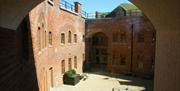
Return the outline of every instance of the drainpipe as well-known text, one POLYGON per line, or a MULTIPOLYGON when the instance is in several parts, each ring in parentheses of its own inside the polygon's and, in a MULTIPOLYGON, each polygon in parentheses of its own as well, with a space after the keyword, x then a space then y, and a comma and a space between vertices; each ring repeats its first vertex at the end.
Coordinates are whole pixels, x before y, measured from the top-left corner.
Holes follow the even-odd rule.
POLYGON ((131 58, 130 69, 131 75, 133 71, 133 38, 134 28, 134 24, 132 24, 131 27, 131 58))

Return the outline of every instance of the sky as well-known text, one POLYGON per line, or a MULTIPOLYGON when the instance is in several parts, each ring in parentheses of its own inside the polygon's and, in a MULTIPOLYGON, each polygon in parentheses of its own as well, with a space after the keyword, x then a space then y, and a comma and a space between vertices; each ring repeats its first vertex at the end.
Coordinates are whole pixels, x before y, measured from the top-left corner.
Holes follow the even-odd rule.
POLYGON ((86 11, 88 13, 95 13, 96 11, 101 12, 109 12, 116 8, 116 7, 122 3, 131 3, 127 0, 65 0, 71 3, 78 1, 79 2, 82 4, 82 10, 86 11))

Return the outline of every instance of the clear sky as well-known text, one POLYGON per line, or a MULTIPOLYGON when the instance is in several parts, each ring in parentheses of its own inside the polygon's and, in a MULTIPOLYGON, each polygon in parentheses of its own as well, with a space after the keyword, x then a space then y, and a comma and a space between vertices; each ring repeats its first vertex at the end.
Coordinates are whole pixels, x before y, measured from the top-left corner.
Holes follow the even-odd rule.
POLYGON ((95 11, 104 12, 109 12, 113 10, 115 8, 122 3, 129 3, 129 1, 127 0, 65 0, 71 3, 75 2, 76 1, 80 2, 82 5, 82 9, 88 13, 95 13, 95 11))

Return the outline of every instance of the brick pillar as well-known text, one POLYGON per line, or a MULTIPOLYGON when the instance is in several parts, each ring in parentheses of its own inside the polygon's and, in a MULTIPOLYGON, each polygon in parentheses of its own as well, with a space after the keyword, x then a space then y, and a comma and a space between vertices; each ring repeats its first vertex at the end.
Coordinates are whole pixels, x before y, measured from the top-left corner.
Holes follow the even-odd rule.
POLYGON ((78 2, 74 2, 75 6, 75 12, 79 14, 80 16, 81 14, 81 3, 78 2))

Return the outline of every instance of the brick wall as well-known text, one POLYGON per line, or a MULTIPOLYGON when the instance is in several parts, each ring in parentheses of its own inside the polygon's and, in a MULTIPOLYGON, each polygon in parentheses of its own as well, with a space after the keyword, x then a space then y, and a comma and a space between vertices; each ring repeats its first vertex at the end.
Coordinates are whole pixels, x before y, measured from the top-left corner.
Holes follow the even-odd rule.
POLYGON ((92 50, 93 49, 92 40, 92 36, 97 33, 100 32, 104 33, 108 38, 108 63, 106 69, 107 67, 108 71, 115 72, 127 72, 131 71, 131 56, 132 54, 133 58, 132 65, 133 72, 137 73, 137 75, 152 75, 153 72, 152 67, 152 63, 151 59, 154 58, 155 52, 154 54, 155 48, 155 47, 153 43, 152 42, 152 35, 155 31, 151 23, 144 17, 133 17, 137 20, 134 22, 133 33, 133 52, 131 55, 131 50, 132 52, 131 43, 132 45, 131 39, 132 27, 131 29, 132 21, 132 17, 124 17, 120 18, 113 18, 95 19, 87 20, 87 27, 86 52, 86 63, 91 63, 94 59, 93 58, 94 54, 92 50), (122 34, 125 33, 126 37, 126 42, 113 42, 113 34, 117 34, 118 33, 122 34), (115 55, 115 57, 116 61, 118 61, 120 61, 120 54, 122 54, 126 56, 126 65, 119 65, 118 62, 116 62, 113 65, 113 55, 115 55), (138 65, 137 58, 138 53, 144 56, 143 60, 144 68, 140 70, 137 66, 138 65), (138 43, 137 41, 138 33, 143 34, 144 38, 145 41, 142 43, 138 43))
MULTIPOLYGON (((19 33, 18 32, 22 33, 21 26, 21 24, 17 30, 12 30, 4 28, 0 28, 0 62, 1 60, 0 69, 0 90, 3 91, 25 91, 23 90, 30 91, 38 91, 38 86, 37 82, 35 66, 33 58, 33 55, 32 58, 28 58, 27 60, 24 60, 23 56, 24 56, 21 50, 24 49, 30 50, 28 51, 31 52, 32 49, 27 47, 24 47, 22 44, 21 37, 19 33)), ((30 42, 29 34, 27 33, 26 32, 27 36, 26 38, 28 42, 30 42)), ((31 43, 27 43, 29 44, 31 43)), ((30 55, 32 54, 28 54, 30 55)))
POLYGON ((65 59, 65 69, 67 72, 68 68, 68 59, 71 58, 72 68, 76 70, 78 74, 79 73, 82 73, 83 55, 84 53, 85 55, 85 46, 83 41, 84 30, 85 32, 84 24, 85 20, 77 13, 79 12, 72 12, 67 10, 63 8, 59 8, 59 4, 57 1, 59 0, 55 0, 54 3, 53 3, 46 1, 42 3, 35 8, 29 13, 31 30, 32 32, 32 41, 35 58, 37 73, 38 78, 38 82, 40 89, 40 91, 48 91, 46 90, 51 88, 49 87, 55 87, 61 85, 62 85, 62 77, 63 75, 62 70, 62 66, 61 61, 65 59), (65 33, 65 44, 61 43, 61 33, 65 33), (77 69, 74 68, 74 56, 77 56, 77 69), (68 43, 68 32, 71 31, 71 43, 68 43), (74 42, 74 34, 78 35, 77 36, 77 43, 74 42), (50 40, 52 40, 52 44, 48 42, 50 42, 50 40), (51 35, 49 35, 49 32, 51 32, 51 35), (48 39, 51 37, 52 35, 52 39, 48 39), (40 38, 39 40, 39 36, 41 36, 40 38))

